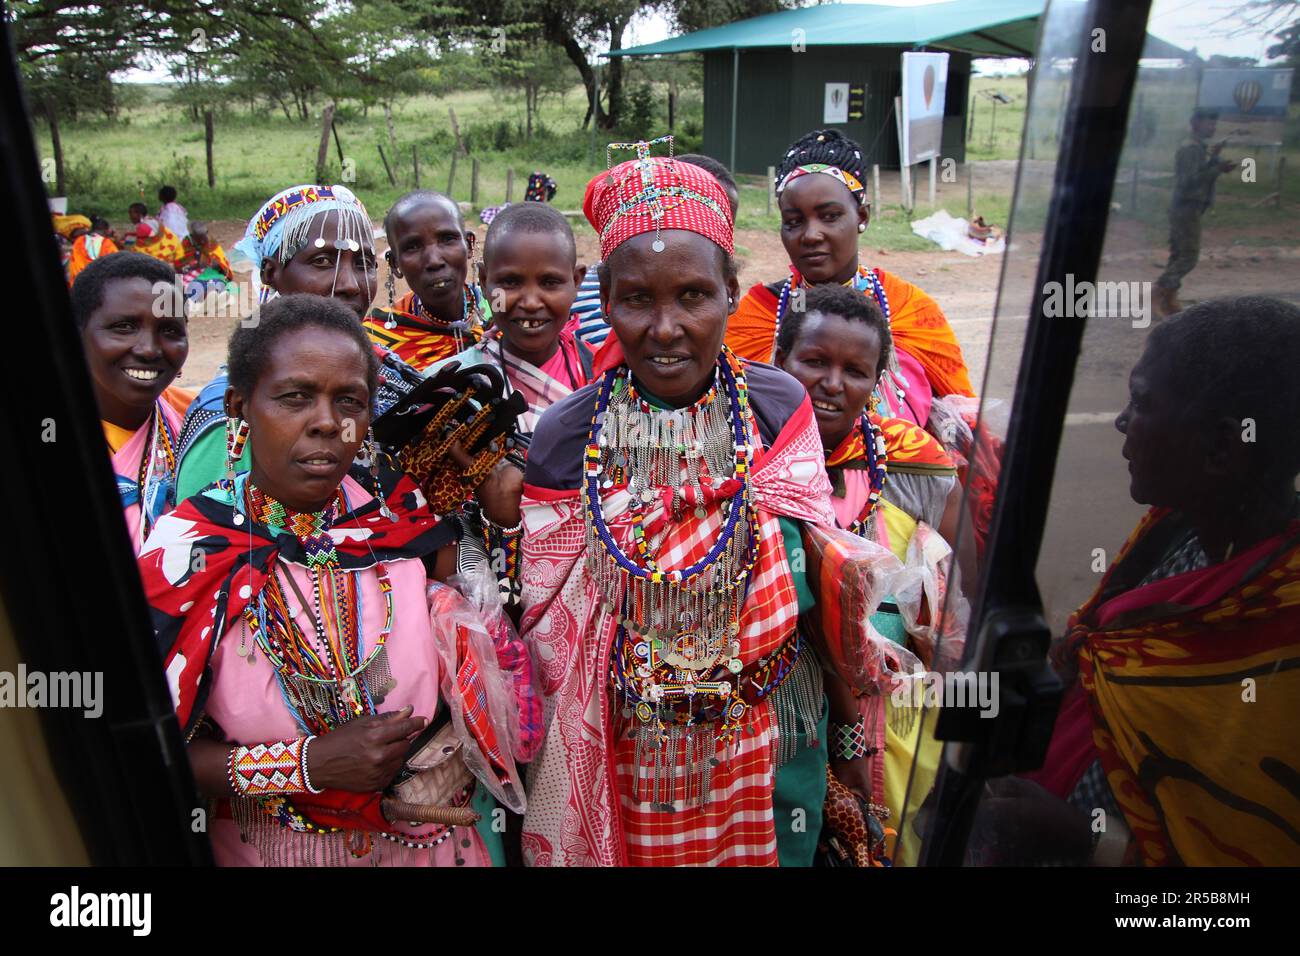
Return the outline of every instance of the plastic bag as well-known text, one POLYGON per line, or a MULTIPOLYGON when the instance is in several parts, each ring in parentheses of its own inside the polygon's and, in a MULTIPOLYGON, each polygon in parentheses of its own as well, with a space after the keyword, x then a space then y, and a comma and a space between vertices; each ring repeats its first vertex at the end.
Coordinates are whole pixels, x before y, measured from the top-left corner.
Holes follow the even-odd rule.
POLYGON ((512 684, 498 664, 496 651, 481 615, 455 588, 436 582, 429 582, 427 591, 432 631, 441 663, 440 688, 460 740, 466 765, 503 805, 521 815, 526 809, 523 783, 513 756, 518 746, 519 724, 512 684))
POLYGON ((497 663, 507 678, 514 698, 513 751, 516 761, 529 763, 540 748, 543 739, 542 724, 542 700, 538 691, 540 685, 535 661, 505 610, 500 581, 490 561, 480 561, 450 577, 447 582, 458 590, 480 614, 495 649, 497 663))
POLYGON ((893 591, 895 577, 903 566, 886 547, 843 530, 806 523, 802 526, 808 582, 819 598, 809 628, 826 665, 850 685, 855 694, 890 694, 900 674, 912 673, 921 667, 913 653, 879 634, 869 621, 884 597, 893 591))
POLYGON ((927 669, 942 673, 957 667, 962 656, 969 613, 969 604, 957 585, 957 574, 951 547, 937 531, 920 521, 909 543, 905 562, 893 578, 893 594, 910 640, 927 669))

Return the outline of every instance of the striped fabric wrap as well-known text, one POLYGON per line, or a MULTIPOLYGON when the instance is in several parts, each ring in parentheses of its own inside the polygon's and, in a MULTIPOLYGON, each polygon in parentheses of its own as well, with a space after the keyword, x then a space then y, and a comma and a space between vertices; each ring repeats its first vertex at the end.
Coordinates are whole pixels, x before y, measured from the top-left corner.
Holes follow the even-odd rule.
MULTIPOLYGON (((714 768, 703 807, 678 798, 671 813, 632 799, 649 769, 637 765, 628 719, 613 713, 609 662, 619 621, 600 606, 596 586, 586 570, 583 506, 577 488, 555 488, 526 484, 524 498, 525 539, 522 577, 525 609, 521 630, 539 664, 547 736, 530 770, 529 809, 524 826, 523 845, 526 864, 540 866, 643 865, 776 865, 777 849, 772 797, 776 736, 774 705, 770 698, 751 707, 729 754, 714 768)), ((794 632, 799 607, 778 516, 826 526, 834 525, 821 441, 807 396, 756 461, 752 479, 763 539, 740 623, 741 660, 746 666, 781 646, 794 632)), ((662 567, 681 567, 702 557, 719 535, 725 512, 719 502, 698 519, 691 513, 665 524, 650 543, 662 567)), ((623 549, 634 549, 627 488, 615 486, 601 501, 612 534, 623 549)), ((680 742, 673 761, 700 759, 680 742)), ((543 416, 543 429, 551 416, 567 412, 560 404, 543 416)), ((586 388, 573 396, 576 403, 592 393, 586 388)), ((660 503, 646 517, 652 526, 660 503)), ((538 474, 530 457, 530 479, 538 474)), ((543 443, 540 430, 534 454, 543 443)))

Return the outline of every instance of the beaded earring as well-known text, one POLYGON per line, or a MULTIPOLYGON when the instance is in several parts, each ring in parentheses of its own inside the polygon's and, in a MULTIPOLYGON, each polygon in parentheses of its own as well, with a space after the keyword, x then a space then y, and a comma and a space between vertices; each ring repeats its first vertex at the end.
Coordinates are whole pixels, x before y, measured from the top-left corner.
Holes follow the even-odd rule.
MULTIPOLYGON (((242 456, 249 433, 249 423, 245 420, 228 415, 226 423, 227 457, 225 482, 229 491, 233 494, 236 464, 242 456)), ((243 524, 243 515, 237 509, 233 518, 234 524, 243 524)))
POLYGON ((386 280, 386 288, 388 303, 388 314, 385 324, 385 328, 390 329, 396 328, 397 324, 395 317, 394 307, 395 299, 395 280, 393 264, 390 256, 385 256, 388 260, 389 269, 386 280))
POLYGON ((381 515, 393 522, 398 520, 389 507, 378 476, 378 454, 373 435, 373 429, 369 428, 365 442, 365 452, 368 460, 375 496, 379 502, 381 515))

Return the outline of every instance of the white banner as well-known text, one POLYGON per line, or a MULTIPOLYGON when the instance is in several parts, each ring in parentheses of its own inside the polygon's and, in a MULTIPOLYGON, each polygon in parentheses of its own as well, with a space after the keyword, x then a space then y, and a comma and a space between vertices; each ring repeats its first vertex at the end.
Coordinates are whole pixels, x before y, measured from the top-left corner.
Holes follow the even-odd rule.
POLYGON ((913 165, 939 156, 941 149, 949 54, 945 53, 915 53, 907 52, 902 54, 902 115, 900 119, 902 135, 902 161, 904 165, 913 165))

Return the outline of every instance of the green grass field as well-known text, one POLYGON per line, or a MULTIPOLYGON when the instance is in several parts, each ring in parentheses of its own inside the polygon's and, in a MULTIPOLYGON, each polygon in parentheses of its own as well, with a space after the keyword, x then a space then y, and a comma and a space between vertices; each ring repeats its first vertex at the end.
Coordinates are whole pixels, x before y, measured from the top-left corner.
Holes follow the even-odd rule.
MULTIPOLYGON (((216 116, 214 142, 215 189, 207 188, 202 125, 171 101, 164 85, 132 89, 133 104, 115 121, 66 123, 61 127, 70 210, 103 214, 116 223, 124 220, 128 203, 141 199, 153 207, 160 184, 174 184, 193 218, 246 220, 277 188, 314 179, 322 103, 310 121, 289 120, 278 110, 253 113, 243 103, 230 103, 216 116)), ((523 141, 523 98, 507 90, 468 90, 445 97, 417 97, 399 102, 394 111, 396 149, 391 148, 382 108, 372 108, 368 115, 346 103, 335 118, 351 183, 376 218, 402 193, 414 187, 413 150, 418 150, 421 186, 447 190, 454 143, 449 109, 453 109, 472 156, 479 160, 477 207, 501 203, 506 197, 507 170, 514 169, 514 201, 521 200, 529 172, 544 169, 560 185, 553 204, 564 210, 580 209, 583 188, 593 171, 606 165, 604 145, 612 135, 580 129, 586 100, 579 85, 564 94, 542 98, 532 141, 523 141), (378 149, 382 145, 398 185, 391 185, 378 149)), ((976 79, 976 86, 997 88, 1017 98, 1012 106, 998 108, 995 148, 986 151, 988 112, 978 114, 976 134, 969 147, 971 159, 1016 157, 1024 111, 1024 78, 976 79)), ((887 249, 925 249, 933 246, 912 234, 901 206, 885 202, 875 215, 871 240, 887 249)), ((766 186, 759 177, 742 177, 740 229, 772 229, 779 222, 776 212, 767 213, 766 186)), ((683 89, 678 102, 678 152, 700 149, 702 92, 683 89)), ((471 162, 463 155, 458 161, 452 192, 457 200, 471 200, 471 162)), ((981 197, 980 210, 1005 224, 1006 197, 981 197)), ((331 139, 326 179, 348 182, 331 139)), ((666 127, 666 90, 656 89, 654 126, 666 127)), ((42 157, 52 155, 48 129, 41 123, 35 132, 42 157)), ((951 213, 964 216, 964 195, 959 207, 949 204, 951 213)), ((574 228, 589 228, 578 216, 574 228)))

